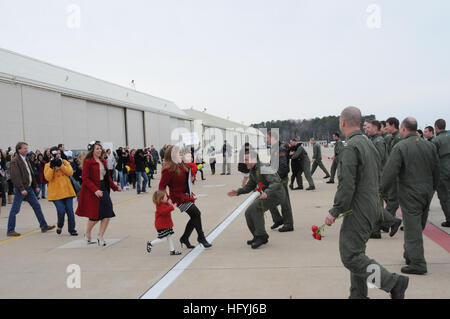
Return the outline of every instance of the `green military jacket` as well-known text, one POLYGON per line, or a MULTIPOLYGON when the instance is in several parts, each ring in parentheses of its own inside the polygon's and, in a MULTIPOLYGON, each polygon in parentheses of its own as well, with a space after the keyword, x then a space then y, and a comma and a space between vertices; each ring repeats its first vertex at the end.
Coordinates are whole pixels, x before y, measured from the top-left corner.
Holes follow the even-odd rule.
POLYGON ((388 148, 384 139, 381 135, 382 134, 376 134, 370 138, 374 145, 380 155, 381 165, 381 170, 382 170, 387 160, 387 155, 388 157, 387 151, 388 153, 388 148))
POLYGON ((314 142, 313 149, 313 160, 320 161, 322 160, 321 153, 321 149, 320 145, 316 142, 315 144, 314 142))
POLYGON ((291 160, 299 160, 299 161, 304 163, 306 160, 309 164, 309 158, 307 153, 305 149, 300 145, 299 144, 296 151, 293 156, 292 154, 291 160))
POLYGON ((260 182, 264 183, 263 192, 267 194, 267 200, 275 197, 280 199, 284 197, 284 190, 282 186, 280 177, 277 173, 271 174, 262 174, 261 170, 265 165, 265 171, 270 170, 269 166, 259 162, 249 171, 249 178, 247 184, 237 190, 238 195, 249 193, 255 190, 260 182))
POLYGON ((440 159, 450 156, 450 136, 449 131, 440 131, 437 135, 432 141, 436 147, 440 159))
POLYGON ((400 131, 398 131, 393 134, 392 133, 392 138, 389 143, 388 146, 388 154, 390 154, 391 153, 393 148, 401 139, 400 131))
POLYGON ((336 217, 350 209, 354 212, 343 219, 349 218, 362 227, 364 227, 366 231, 375 225, 380 213, 380 204, 378 196, 378 184, 380 159, 378 153, 373 144, 366 135, 364 137, 360 129, 350 134, 347 139, 347 144, 343 149, 339 157, 338 170, 338 176, 339 184, 334 199, 334 206, 328 211, 332 216, 336 217))
POLYGON ((337 158, 342 150, 344 146, 343 142, 339 139, 338 139, 335 144, 334 151, 335 158, 337 158))
POLYGON ((406 205, 420 201, 427 206, 427 201, 431 201, 434 192, 437 188, 439 180, 439 163, 437 151, 435 146, 421 138, 415 133, 411 133, 395 145, 387 162, 384 168, 380 188, 382 192, 386 192, 398 178, 399 188, 398 194, 399 200, 406 205))
POLYGON ((387 146, 389 147, 390 143, 392 139, 392 135, 390 134, 383 134, 382 136, 384 139, 387 146))

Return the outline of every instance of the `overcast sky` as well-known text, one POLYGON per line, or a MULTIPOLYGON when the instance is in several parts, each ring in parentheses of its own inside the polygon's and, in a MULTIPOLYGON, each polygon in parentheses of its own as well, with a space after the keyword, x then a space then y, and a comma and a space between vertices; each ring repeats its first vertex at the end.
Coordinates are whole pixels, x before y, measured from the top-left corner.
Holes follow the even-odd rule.
POLYGON ((101 0, 33 0, 0 0, 0 47, 125 86, 130 87, 131 79, 135 80, 137 90, 173 101, 181 108, 206 108, 209 113, 247 124, 268 120, 309 118, 328 115, 338 115, 344 106, 358 105, 364 114, 375 114, 380 120, 396 115, 400 120, 409 115, 417 117, 420 127, 433 123, 436 118, 444 117, 449 123, 450 94, 450 0, 371 0, 270 0, 131 0, 123 1, 101 0), (79 21, 76 8, 70 4, 76 4, 80 10, 79 21))

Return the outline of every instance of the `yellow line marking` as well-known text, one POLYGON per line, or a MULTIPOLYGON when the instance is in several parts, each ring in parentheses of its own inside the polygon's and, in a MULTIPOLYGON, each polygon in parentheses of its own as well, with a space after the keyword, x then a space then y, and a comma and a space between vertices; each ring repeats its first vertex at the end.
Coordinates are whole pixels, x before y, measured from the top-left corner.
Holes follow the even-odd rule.
POLYGON ((142 198, 144 197, 136 197, 138 198, 133 198, 126 201, 115 204, 112 206, 118 206, 132 202, 142 198))
POLYGON ((0 245, 4 243, 25 237, 26 237, 30 235, 34 234, 41 231, 40 229, 36 230, 35 230, 24 234, 20 236, 14 237, 1 241, 0 240, 0 245))
MULTIPOLYGON (((0 245, 11 241, 26 237, 39 232, 42 230, 38 229, 24 234, 20 236, 14 237, 1 241, 0 240, 0 245)), ((136 197, 138 198, 133 198, 126 201, 115 204, 112 206, 118 206, 126 204, 137 200, 142 198, 144 197, 136 197)), ((53 226, 58 226, 56 225, 55 225, 53 226)))

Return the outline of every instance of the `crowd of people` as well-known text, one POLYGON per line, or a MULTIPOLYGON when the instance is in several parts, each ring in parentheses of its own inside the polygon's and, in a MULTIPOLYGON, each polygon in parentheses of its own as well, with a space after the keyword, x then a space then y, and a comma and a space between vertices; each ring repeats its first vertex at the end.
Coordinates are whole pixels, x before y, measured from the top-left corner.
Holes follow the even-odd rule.
MULTIPOLYGON (((312 164, 305 148, 297 138, 282 144, 276 132, 267 132, 267 143, 271 149, 270 159, 278 163, 275 170, 269 163, 261 163, 257 151, 247 142, 239 153, 238 171, 244 176, 241 187, 227 193, 230 197, 257 191, 261 193, 246 210, 245 217, 252 238, 246 243, 255 249, 267 243, 269 236, 265 229, 264 213, 269 209, 273 222, 271 228, 283 232, 295 231, 289 191, 303 189, 302 174, 310 184, 306 191, 316 190, 312 176, 318 166, 324 173, 328 184, 333 184, 338 175, 338 186, 333 205, 324 223, 330 225, 342 214, 346 213, 341 228, 339 248, 343 264, 351 273, 350 298, 367 298, 367 266, 376 264, 381 270, 381 288, 391 294, 392 298, 402 298, 408 285, 409 277, 388 272, 385 268, 365 255, 366 244, 369 239, 382 239, 381 232, 387 232, 392 238, 401 228, 405 233, 404 258, 407 265, 400 270, 406 274, 423 274, 427 272, 422 235, 427 220, 430 203, 436 190, 445 218, 442 227, 450 227, 450 139, 444 119, 437 119, 434 127, 428 126, 422 131, 418 129, 417 121, 410 116, 401 122, 392 116, 385 121, 366 120, 361 131, 361 112, 356 106, 343 109, 340 118, 340 131, 346 139, 342 141, 339 132, 333 133, 334 155, 330 174, 322 162, 321 146, 312 137, 309 142, 313 147, 312 164), (402 220, 396 215, 399 207, 402 211, 402 220)), ((19 141, 14 150, 0 151, 0 191, 3 205, 12 204, 8 221, 7 236, 21 236, 15 231, 16 217, 24 200, 32 206, 43 233, 53 229, 45 220, 38 199, 45 198, 54 203, 57 213, 57 233, 61 234, 67 214, 69 235, 76 236, 75 215, 88 218, 85 239, 87 244, 107 245, 104 238, 110 219, 115 216, 109 190, 118 191, 136 189, 137 194, 146 193, 158 169, 158 164, 162 164, 161 176, 157 191, 152 196, 156 207, 155 222, 158 238, 147 242, 147 252, 151 252, 154 245, 164 241, 168 242, 170 255, 179 255, 181 251, 175 250, 172 237, 174 233, 171 212, 176 208, 190 216, 179 242, 190 249, 195 248, 188 239, 195 228, 198 242, 207 248, 212 246, 206 239, 202 225, 201 212, 195 203, 197 199, 192 190, 198 171, 204 181, 203 157, 192 148, 164 145, 159 152, 152 146, 146 149, 134 149, 120 147, 115 151, 103 148, 99 140, 89 143, 87 152, 75 156, 61 144, 43 151, 29 152, 27 143, 19 141), (92 240, 92 228, 101 221, 97 241, 92 240), (78 198, 77 211, 73 209, 73 198, 78 198)), ((215 174, 216 154, 223 154, 222 175, 231 175, 232 147, 225 140, 220 153, 211 146, 207 151, 212 176, 215 174)))

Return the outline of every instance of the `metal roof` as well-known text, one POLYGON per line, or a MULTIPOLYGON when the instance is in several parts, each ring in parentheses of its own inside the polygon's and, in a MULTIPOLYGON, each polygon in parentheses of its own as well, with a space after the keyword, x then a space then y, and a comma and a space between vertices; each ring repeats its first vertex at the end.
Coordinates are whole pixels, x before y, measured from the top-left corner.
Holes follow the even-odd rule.
POLYGON ((59 92, 66 95, 97 101, 103 103, 126 107, 143 111, 149 111, 169 115, 178 118, 191 120, 191 118, 187 115, 173 102, 109 82, 67 69, 60 67, 26 56, 7 50, 0 48, 0 80, 15 83, 19 83, 47 89, 59 92))
POLYGON ((255 134, 259 134, 252 128, 242 124, 209 114, 205 112, 200 111, 190 108, 192 109, 182 109, 185 113, 194 119, 202 120, 203 126, 215 127, 225 129, 230 129, 241 130, 250 133, 255 134))

